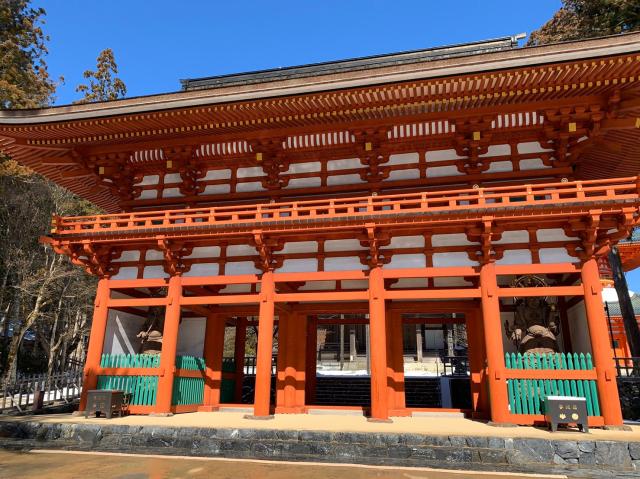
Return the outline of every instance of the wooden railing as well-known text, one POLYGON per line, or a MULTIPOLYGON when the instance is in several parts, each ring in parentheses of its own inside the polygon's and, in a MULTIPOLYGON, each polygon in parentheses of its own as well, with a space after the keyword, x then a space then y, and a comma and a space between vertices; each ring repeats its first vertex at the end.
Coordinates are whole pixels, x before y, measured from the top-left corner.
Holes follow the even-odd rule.
POLYGON ((14 410, 21 412, 38 403, 39 395, 42 401, 41 405, 45 406, 57 403, 70 403, 80 397, 83 376, 81 367, 76 367, 63 372, 55 373, 51 375, 43 374, 27 375, 19 377, 16 381, 3 387, 2 394, 0 398, 0 410, 14 410))
POLYGON ((246 205, 125 213, 93 216, 55 217, 52 233, 56 235, 69 235, 86 233, 123 232, 145 229, 162 229, 195 226, 229 226, 283 221, 335 219, 347 219, 355 215, 372 217, 399 214, 462 212, 470 210, 533 206, 564 205, 613 201, 639 200, 638 177, 512 186, 492 187, 406 194, 313 200, 252 205, 246 205))

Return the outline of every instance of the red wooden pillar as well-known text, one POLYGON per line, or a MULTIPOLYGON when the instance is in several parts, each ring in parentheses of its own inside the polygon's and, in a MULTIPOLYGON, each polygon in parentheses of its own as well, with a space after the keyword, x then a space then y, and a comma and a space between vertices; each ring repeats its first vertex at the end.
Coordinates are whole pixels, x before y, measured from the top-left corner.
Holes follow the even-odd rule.
POLYGON ((109 279, 103 278, 99 280, 97 288, 91 329, 85 365, 82 391, 80 400, 79 411, 84 411, 86 408, 87 392, 97 387, 97 376, 96 372, 99 367, 103 350, 109 311, 108 304, 110 296, 109 279))
POLYGON ((406 409, 405 398, 404 370, 403 357, 403 332, 402 315, 400 311, 395 311, 387 310, 386 332, 387 334, 387 369, 388 391, 388 406, 391 416, 401 416, 410 415, 406 409))
POLYGON ((155 415, 171 415, 173 387, 176 369, 175 365, 180 318, 180 302, 182 294, 181 275, 175 275, 170 278, 169 282, 163 334, 162 347, 160 358, 160 368, 161 372, 158 382, 158 388, 156 398, 155 415))
POLYGON ((246 339, 247 321, 246 317, 241 317, 236 319, 235 331, 234 354, 235 373, 234 390, 234 401, 238 404, 242 402, 242 394, 244 378, 246 339))
POLYGON ((594 257, 583 263, 581 275, 584 292, 584 300, 587 320, 593 355, 593 360, 597 375, 597 381, 601 411, 606 426, 622 426, 623 422, 616 380, 616 372, 612 356, 607 324, 601 295, 602 287, 600 280, 597 262, 594 257))
POLYGON ((495 423, 509 423, 508 397, 505 374, 504 353, 502 338, 502 331, 495 264, 491 261, 481 265, 480 274, 480 282, 484 337, 487 363, 487 371, 490 399, 491 420, 495 423))
POLYGON ((306 349, 307 343, 305 339, 307 326, 305 319, 305 315, 298 313, 293 316, 293 319, 292 348, 294 372, 293 382, 294 386, 293 402, 293 406, 296 410, 294 412, 305 412, 306 369, 306 349))
POLYGON ((272 371, 273 332, 274 324, 274 306, 275 284, 272 270, 262 274, 259 312, 258 335, 254 408, 254 417, 268 417, 270 414, 270 391, 272 371))
POLYGON ((225 327, 226 323, 225 318, 218 315, 211 314, 206 321, 206 325, 204 347, 204 357, 206 366, 203 405, 199 410, 204 411, 215 411, 219 409, 222 383, 222 369, 225 327))
POLYGON ((305 388, 305 404, 311 404, 315 403, 316 391, 317 345, 317 320, 315 316, 306 316, 306 335, 305 388))
POLYGON ((290 320, 290 315, 280 313, 278 316, 278 351, 276 365, 276 411, 279 412, 287 407, 286 389, 287 369, 290 365, 290 336, 289 332, 290 320))
POLYGON ((485 362, 486 354, 484 340, 484 334, 481 315, 476 312, 470 312, 465 313, 468 345, 468 352, 470 375, 470 383, 472 403, 472 413, 474 418, 486 418, 489 414, 489 404, 485 373, 485 362))
POLYGON ((370 334, 370 360, 371 382, 371 415, 370 420, 377 421, 389 421, 387 381, 387 350, 384 287, 384 282, 381 267, 376 266, 369 272, 369 312, 370 334))
POLYGON ((276 413, 299 413, 304 411, 304 387, 305 347, 306 325, 299 313, 280 315, 278 332, 279 343, 277 367, 276 396, 276 413))

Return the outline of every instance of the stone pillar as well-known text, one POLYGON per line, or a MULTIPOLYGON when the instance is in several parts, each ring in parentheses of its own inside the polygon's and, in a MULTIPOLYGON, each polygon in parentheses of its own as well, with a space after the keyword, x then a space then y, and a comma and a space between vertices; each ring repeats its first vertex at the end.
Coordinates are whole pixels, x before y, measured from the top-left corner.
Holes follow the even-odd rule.
POLYGON ((97 376, 96 372, 99 367, 103 350, 109 311, 108 304, 110 296, 109 279, 103 278, 98 281, 92 323, 84 370, 83 386, 80 400, 79 411, 83 411, 86 409, 87 391, 97 388, 97 376))
POLYGON ((272 371, 272 361, 273 341, 275 284, 272 270, 262 274, 259 311, 258 338, 256 365, 255 397, 254 404, 254 417, 266 417, 270 416, 270 394, 272 371))
POLYGON ((369 276, 369 311, 370 339, 371 399, 371 415, 370 420, 377 421, 388 421, 389 414, 388 407, 387 374, 387 350, 384 287, 384 282, 381 267, 377 266, 371 269, 369 276))
POLYGON ((584 292, 584 300, 587 320, 593 355, 593 361, 597 374, 597 382, 601 412, 606 426, 622 426, 623 422, 616 380, 616 372, 613 360, 608 331, 601 294, 602 288, 600 281, 597 262, 594 257, 583 263, 581 275, 584 292))
POLYGON ((234 402, 238 404, 242 402, 242 396, 244 377, 246 339, 247 321, 246 317, 236 318, 235 332, 234 351, 235 378, 234 387, 234 402))
POLYGON ((199 410, 206 411, 215 411, 219 409, 222 384, 222 368, 224 344, 225 327, 226 323, 225 318, 217 315, 211 315, 206 319, 206 324, 204 346, 204 357, 206 366, 203 405, 199 410))
POLYGON ((166 306, 160 361, 161 376, 159 378, 154 414, 159 415, 171 415, 173 387, 176 369, 175 365, 180 319, 180 301, 182 294, 181 275, 175 275, 170 278, 167 297, 168 302, 166 306))
POLYGON ((495 423, 509 423, 508 397, 505 374, 504 353, 502 338, 502 327, 501 323, 497 280, 494 262, 487 262, 480 267, 480 282, 484 337, 487 363, 487 370, 490 399, 491 420, 495 423))
POLYGON ((416 361, 420 363, 423 361, 423 349, 422 328, 422 324, 415 324, 416 350, 416 361))
POLYGON ((350 361, 352 362, 357 360, 356 336, 356 327, 355 325, 351 325, 349 329, 349 343, 350 361))

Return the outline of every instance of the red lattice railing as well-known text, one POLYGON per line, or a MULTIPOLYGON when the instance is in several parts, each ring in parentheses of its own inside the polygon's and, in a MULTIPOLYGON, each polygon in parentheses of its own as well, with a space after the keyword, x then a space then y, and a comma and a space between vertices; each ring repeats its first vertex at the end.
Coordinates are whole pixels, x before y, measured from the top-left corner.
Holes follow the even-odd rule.
POLYGON ((433 192, 347 198, 327 199, 261 204, 137 212, 91 216, 55 217, 52 233, 59 235, 111 232, 123 232, 144 229, 162 229, 195 225, 212 225, 227 226, 297 220, 346 219, 355 215, 375 217, 393 214, 447 213, 484 209, 493 209, 535 206, 562 206, 574 204, 612 202, 626 202, 639 199, 638 177, 512 186, 504 186, 433 192))

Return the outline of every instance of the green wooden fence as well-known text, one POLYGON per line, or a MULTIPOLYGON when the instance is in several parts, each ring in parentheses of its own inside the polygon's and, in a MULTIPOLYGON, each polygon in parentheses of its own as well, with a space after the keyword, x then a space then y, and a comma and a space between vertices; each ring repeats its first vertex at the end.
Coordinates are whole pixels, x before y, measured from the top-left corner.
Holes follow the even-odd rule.
MULTIPOLYGON (((593 416, 600 416, 600 410, 596 384, 594 380, 547 379, 508 379, 507 382, 510 410, 514 414, 544 414, 544 398, 549 395, 581 397, 586 398, 588 415, 593 416)), ((525 354, 505 353, 505 364, 507 369, 518 370, 593 370, 591 354, 586 353, 525 354)))
MULTIPOLYGON (((204 387, 204 377, 193 378, 187 377, 177 377, 174 379, 172 405, 197 405, 203 403, 204 387)), ((189 356, 178 356, 176 359, 176 368, 185 370, 200 371, 204 374, 206 368, 204 358, 189 356)))
MULTIPOLYGON (((98 376, 97 389, 118 389, 132 394, 132 396, 130 404, 145 406, 155 405, 158 380, 158 376, 98 376)), ((101 358, 100 366, 104 368, 128 367, 133 368, 158 368, 160 360, 159 355, 140 354, 103 354, 101 358)))
MULTIPOLYGON (((158 376, 104 376, 98 376, 97 389, 119 389, 132 394, 131 404, 145 406, 155 405, 158 382, 158 376)), ((174 381, 172 405, 185 405, 202 404, 204 391, 204 378, 175 377, 174 381)), ((136 354, 102 354, 100 366, 104 368, 159 368, 160 355, 136 354)), ((191 356, 176 356, 176 368, 204 372, 205 368, 205 363, 203 358, 191 356)))

